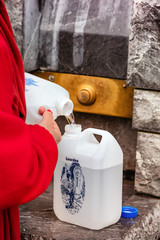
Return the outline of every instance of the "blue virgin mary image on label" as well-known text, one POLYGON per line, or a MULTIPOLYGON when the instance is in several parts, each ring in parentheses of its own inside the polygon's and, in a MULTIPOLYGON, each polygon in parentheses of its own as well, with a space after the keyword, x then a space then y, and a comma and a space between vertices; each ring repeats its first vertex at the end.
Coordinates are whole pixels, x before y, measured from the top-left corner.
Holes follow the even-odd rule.
POLYGON ((85 181, 80 164, 76 162, 77 163, 73 162, 74 163, 66 163, 63 168, 62 170, 61 179, 61 188, 62 198, 65 205, 65 207, 71 214, 75 214, 79 212, 79 211, 82 207, 84 201, 85 195, 85 181))

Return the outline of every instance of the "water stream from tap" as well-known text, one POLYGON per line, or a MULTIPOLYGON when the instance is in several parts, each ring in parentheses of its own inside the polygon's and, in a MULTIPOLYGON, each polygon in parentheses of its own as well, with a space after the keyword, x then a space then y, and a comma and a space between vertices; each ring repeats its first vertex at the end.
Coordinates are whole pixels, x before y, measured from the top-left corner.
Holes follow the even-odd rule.
POLYGON ((67 120, 68 124, 73 125, 71 124, 75 124, 75 118, 73 112, 68 116, 65 116, 66 120, 67 120))

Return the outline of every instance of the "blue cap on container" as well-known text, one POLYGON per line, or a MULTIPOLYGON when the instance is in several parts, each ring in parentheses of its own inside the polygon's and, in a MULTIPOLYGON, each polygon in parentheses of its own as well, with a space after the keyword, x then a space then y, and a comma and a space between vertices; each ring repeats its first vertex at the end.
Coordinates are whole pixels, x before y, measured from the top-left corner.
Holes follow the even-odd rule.
POLYGON ((137 215, 138 210, 136 208, 128 206, 123 206, 122 209, 121 217, 124 218, 135 218, 137 215))

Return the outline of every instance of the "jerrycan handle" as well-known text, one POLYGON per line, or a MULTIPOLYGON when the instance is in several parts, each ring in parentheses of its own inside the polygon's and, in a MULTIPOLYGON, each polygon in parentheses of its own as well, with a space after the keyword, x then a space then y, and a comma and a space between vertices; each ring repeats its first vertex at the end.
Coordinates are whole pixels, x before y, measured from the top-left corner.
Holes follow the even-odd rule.
POLYGON ((96 154, 97 153, 98 155, 98 157, 100 153, 101 154, 103 155, 105 151, 108 144, 108 138, 113 138, 113 136, 107 131, 93 128, 89 128, 83 131, 81 137, 81 139, 82 141, 87 134, 88 141, 91 137, 91 136, 95 134, 98 135, 102 136, 101 141, 99 143, 98 150, 97 148, 98 154, 96 151, 96 153, 94 153, 94 157, 96 157, 96 154))

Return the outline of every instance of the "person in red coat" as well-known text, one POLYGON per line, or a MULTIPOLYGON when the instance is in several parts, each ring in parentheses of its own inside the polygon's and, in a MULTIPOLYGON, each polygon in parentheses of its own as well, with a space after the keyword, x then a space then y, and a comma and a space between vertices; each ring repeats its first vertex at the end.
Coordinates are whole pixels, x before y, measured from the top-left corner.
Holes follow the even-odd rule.
POLYGON ((4 4, 2 0, 0 0, 0 240, 20 240, 20 226, 18 205, 23 204, 34 199, 46 190, 51 181, 56 164, 58 155, 57 144, 61 138, 61 133, 56 123, 53 119, 53 114, 42 107, 39 109, 39 113, 44 117, 39 125, 28 125, 25 123, 26 113, 24 84, 24 70, 22 58, 15 41, 8 15, 4 4))

